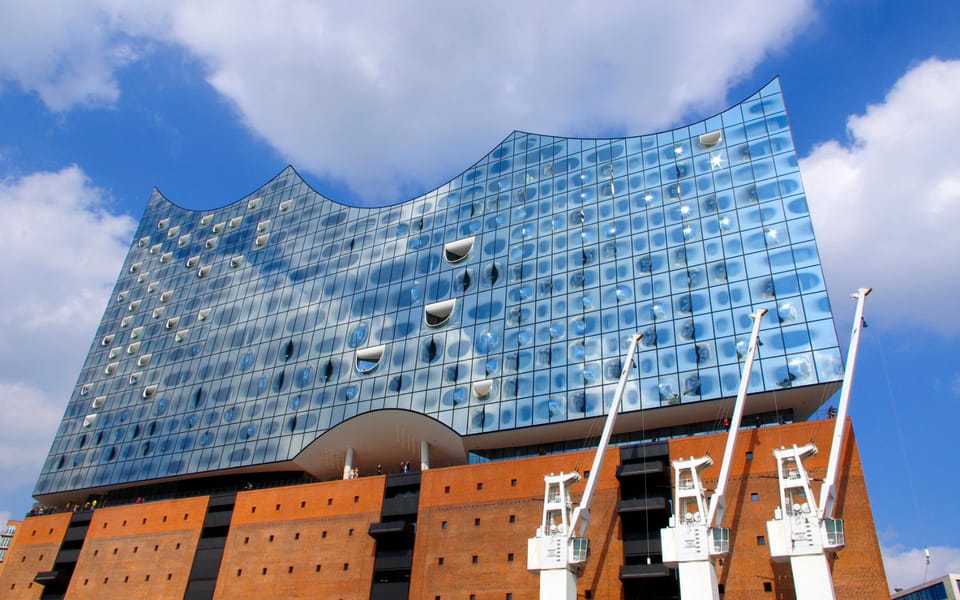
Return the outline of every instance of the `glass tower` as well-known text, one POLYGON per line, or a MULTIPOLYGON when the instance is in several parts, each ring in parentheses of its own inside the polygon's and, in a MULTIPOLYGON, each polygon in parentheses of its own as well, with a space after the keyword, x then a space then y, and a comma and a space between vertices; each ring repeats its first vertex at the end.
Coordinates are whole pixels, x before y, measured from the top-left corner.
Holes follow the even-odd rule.
POLYGON ((35 489, 38 498, 83 489, 113 489, 153 480, 288 463, 337 424, 380 409, 402 409, 432 418, 481 449, 491 433, 500 433, 487 447, 523 446, 531 433, 574 422, 595 423, 610 403, 631 333, 644 333, 635 371, 621 410, 666 426, 717 417, 716 401, 735 396, 752 309, 766 307, 760 354, 750 386, 755 409, 789 409, 798 420, 814 411, 842 377, 840 353, 779 83, 776 79, 745 101, 714 117, 662 133, 614 139, 578 139, 514 132, 482 159, 436 190, 397 205, 377 208, 345 207, 318 194, 290 167, 243 200, 219 209, 197 212, 180 208, 153 191, 35 489))

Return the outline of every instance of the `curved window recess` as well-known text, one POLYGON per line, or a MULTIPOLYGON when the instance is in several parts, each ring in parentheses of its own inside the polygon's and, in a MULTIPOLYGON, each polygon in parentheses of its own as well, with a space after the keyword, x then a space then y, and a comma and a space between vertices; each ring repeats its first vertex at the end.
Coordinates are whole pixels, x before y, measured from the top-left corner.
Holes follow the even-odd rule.
POLYGON ((184 247, 189 243, 190 239, 190 234, 187 234, 180 236, 177 243, 178 247, 184 247))
POLYGON ((118 293, 116 298, 118 303, 119 302, 123 302, 128 296, 130 292, 125 290, 118 293))
POLYGON ((213 216, 212 214, 209 214, 202 216, 200 220, 200 225, 202 226, 206 226, 210 224, 212 222, 213 216))
POLYGON ((198 270, 197 275, 200 279, 208 275, 211 269, 211 268, 210 264, 206 266, 202 267, 198 270))
POLYGON ((119 355, 120 351, 118 348, 114 347, 109 351, 108 355, 108 359, 111 360, 115 359, 119 355))
POLYGON ((158 230, 162 230, 168 227, 170 221, 169 217, 160 220, 157 225, 158 230))
POLYGON ((142 262, 137 262, 132 264, 129 268, 129 272, 131 273, 135 273, 139 271, 140 270, 142 266, 142 262))
POLYGON ((334 374, 335 368, 334 364, 332 360, 328 360, 324 367, 322 371, 323 379, 324 382, 328 382, 332 378, 334 374))
POLYGON ((292 198, 279 203, 279 207, 278 208, 281 213, 285 212, 291 208, 293 202, 292 198))
POLYGON ((206 240, 205 245, 205 249, 212 249, 216 248, 219 240, 219 236, 215 236, 206 240))
POLYGON ((138 371, 133 373, 129 376, 128 381, 130 385, 135 385, 139 380, 142 376, 142 371, 138 371))
POLYGON ((489 398, 492 389, 493 381, 491 378, 486 380, 477 381, 472 384, 472 390, 474 397, 480 400, 485 400, 489 398))
POLYGON ((445 324, 449 321, 452 312, 456 305, 456 299, 450 299, 425 306, 425 322, 427 326, 434 327, 439 327, 445 324))
POLYGON ((91 404, 91 408, 95 409, 99 408, 104 404, 106 400, 106 395, 102 396, 98 396, 94 398, 91 404))
POLYGON ((189 329, 179 330, 175 335, 175 342, 183 342, 187 337, 189 333, 189 329))
POLYGON ((216 234, 221 232, 224 228, 225 226, 225 222, 221 222, 214 224, 212 227, 212 232, 216 234))
POLYGON ((713 131, 698 135, 701 145, 708 148, 714 146, 722 140, 722 130, 717 129, 713 131))
POLYGON ((173 292, 172 290, 168 290, 161 293, 159 300, 164 303, 169 301, 172 297, 173 292))
POLYGON ((257 233, 262 233, 267 231, 270 225, 271 219, 266 219, 258 222, 256 229, 257 233))
POLYGON ((164 311, 164 307, 158 307, 153 310, 152 314, 152 318, 157 319, 161 317, 164 311))
POLYGON ((138 242, 138 247, 142 248, 146 247, 149 243, 150 242, 150 238, 149 236, 145 236, 141 238, 140 238, 138 242))
POLYGON ((208 319, 211 311, 210 307, 205 309, 201 309, 198 313, 196 319, 198 321, 204 321, 208 319))
POLYGON ((135 342, 128 345, 126 352, 131 355, 136 353, 139 351, 141 343, 139 342, 135 342))
POLYGON ((242 220, 242 216, 238 216, 230 219, 228 223, 230 228, 235 228, 239 226, 241 224, 242 220))
POLYGON ((139 338, 143 332, 144 328, 141 326, 142 327, 137 327, 131 330, 130 335, 130 340, 134 340, 139 338))
POLYGON ((158 244, 153 245, 149 250, 150 255, 151 254, 155 254, 159 253, 162 249, 162 245, 158 243, 158 244))
POLYGON ((143 390, 142 393, 143 398, 149 398, 156 394, 158 388, 158 384, 147 385, 143 390))
POLYGON ((169 262, 172 258, 172 252, 166 252, 160 256, 160 262, 165 264, 169 262))
POLYGON ((104 369, 104 373, 108 375, 113 374, 117 370, 119 366, 119 362, 112 362, 108 363, 104 369))
POLYGON ((149 275, 149 272, 142 272, 137 278, 137 283, 142 283, 146 280, 149 275))
POLYGON ((199 256, 194 255, 188 258, 185 264, 187 268, 195 268, 199 261, 199 256))
POLYGON ((244 258, 242 255, 240 256, 236 256, 231 259, 230 263, 231 267, 235 267, 233 268, 239 267, 243 264, 244 258))
POLYGON ((156 281, 149 283, 147 287, 147 291, 148 293, 152 293, 156 291, 157 290, 159 285, 159 281, 156 281))
POLYGON ((138 299, 131 302, 128 306, 128 310, 131 312, 138 310, 141 304, 141 300, 138 299))
POLYGON ((114 338, 115 338, 115 334, 110 334, 105 336, 104 336, 101 341, 101 345, 106 346, 113 342, 114 338))
POLYGON ((178 326, 180 321, 180 317, 173 317, 168 319, 165 324, 165 328, 169 330, 174 329, 178 326))
POLYGON ((269 238, 269 233, 264 233, 264 234, 257 236, 254 243, 254 247, 261 247, 266 244, 269 238))
POLYGON ((89 394, 89 393, 92 388, 92 384, 83 384, 85 385, 81 386, 80 393, 81 396, 85 396, 89 394))
POLYGON ((82 425, 83 428, 89 428, 94 426, 97 418, 97 414, 90 414, 86 416, 85 415, 82 425))
POLYGON ((132 316, 126 316, 121 319, 120 324, 120 328, 125 328, 129 326, 132 321, 132 316))
POLYGON ((444 256, 447 261, 452 264, 458 263, 466 258, 474 245, 475 237, 471 236, 460 240, 449 242, 444 246, 444 256))
POLYGON ((378 365, 381 359, 385 349, 385 345, 371 347, 357 350, 355 354, 355 364, 356 370, 360 373, 368 373, 375 369, 378 365))
POLYGON ((252 199, 248 201, 247 206, 249 210, 253 210, 259 207, 259 206, 261 199, 262 198, 258 197, 252 199))
POLYGON ((167 233, 167 238, 171 239, 179 235, 180 227, 179 225, 170 228, 167 233))
POLYGON ((137 363, 137 367, 144 367, 148 366, 152 358, 152 353, 148 353, 143 355, 138 358, 137 363))

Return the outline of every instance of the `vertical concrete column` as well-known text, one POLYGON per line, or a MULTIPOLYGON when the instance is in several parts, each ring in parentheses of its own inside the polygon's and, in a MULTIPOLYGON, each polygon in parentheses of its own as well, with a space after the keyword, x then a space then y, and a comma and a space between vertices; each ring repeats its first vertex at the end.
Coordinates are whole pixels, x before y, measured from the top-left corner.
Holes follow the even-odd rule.
POLYGON ((343 473, 343 480, 349 479, 353 469, 354 453, 353 447, 347 449, 344 466, 343 473))
POLYGON ((421 440, 420 446, 421 472, 430 469, 429 458, 429 443, 425 440, 421 440))

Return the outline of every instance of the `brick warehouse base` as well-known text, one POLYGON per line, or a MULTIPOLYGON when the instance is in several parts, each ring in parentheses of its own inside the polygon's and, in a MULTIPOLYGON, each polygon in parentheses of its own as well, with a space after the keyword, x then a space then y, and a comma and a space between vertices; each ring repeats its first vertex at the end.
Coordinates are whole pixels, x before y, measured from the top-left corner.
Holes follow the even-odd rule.
MULTIPOLYGON (((5 598, 341 598, 536 599, 539 576, 526 570, 526 543, 540 523, 544 474, 589 468, 592 452, 582 451, 435 469, 407 475, 388 475, 236 492, 222 509, 210 495, 100 508, 91 513, 57 514, 26 518, 15 534, 0 574, 0 593, 5 598), (38 573, 48 573, 47 587, 34 580, 38 573), (58 593, 53 571, 66 588, 58 593)), ((672 572, 660 565, 659 532, 669 512, 670 458, 706 455, 721 457, 725 435, 718 433, 608 449, 588 528, 592 556, 578 584, 578 598, 677 598, 678 586, 672 572)), ((725 525, 731 528, 731 553, 717 569, 723 598, 794 599, 790 565, 771 562, 765 540, 765 526, 779 500, 773 448, 814 441, 822 451, 805 463, 813 479, 824 476, 833 421, 808 422, 741 430, 734 451, 725 525)), ((837 513, 846 523, 847 547, 829 558, 838 598, 888 598, 887 586, 858 451, 851 430, 842 453, 837 513)), ((719 468, 716 464, 703 472, 706 487, 714 486, 719 468)), ((582 481, 573 488, 575 502, 584 487, 582 481)))

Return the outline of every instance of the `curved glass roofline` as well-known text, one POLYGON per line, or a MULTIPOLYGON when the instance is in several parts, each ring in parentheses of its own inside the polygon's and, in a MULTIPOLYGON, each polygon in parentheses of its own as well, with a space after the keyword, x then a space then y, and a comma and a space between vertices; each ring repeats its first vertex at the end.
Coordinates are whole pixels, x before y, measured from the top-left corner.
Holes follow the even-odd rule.
POLYGON ((732 108, 740 105, 765 92, 779 91, 779 74, 757 90, 740 101, 732 103, 724 109, 706 117, 656 131, 633 135, 598 137, 591 137, 547 134, 516 129, 506 136, 479 159, 439 185, 416 196, 391 202, 366 206, 360 206, 329 197, 312 185, 294 166, 289 164, 257 189, 235 201, 223 205, 197 209, 188 208, 180 205, 163 194, 158 187, 154 187, 151 200, 160 199, 182 211, 197 213, 208 212, 226 209, 239 205, 288 173, 292 173, 312 191, 325 200, 346 208, 372 209, 398 206, 439 192, 443 188, 452 184, 482 163, 506 143, 512 139, 522 136, 548 137, 560 141, 564 140, 599 141, 627 140, 647 137, 652 138, 719 117, 732 108))

